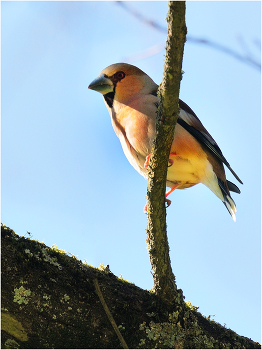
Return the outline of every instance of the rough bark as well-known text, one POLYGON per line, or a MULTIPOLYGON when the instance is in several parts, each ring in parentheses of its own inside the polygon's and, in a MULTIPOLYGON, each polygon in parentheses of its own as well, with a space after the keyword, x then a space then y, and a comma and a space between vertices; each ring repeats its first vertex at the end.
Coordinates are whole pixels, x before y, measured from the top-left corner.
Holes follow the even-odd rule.
POLYGON ((2 306, 2 349, 57 349, 120 348, 124 347, 139 348, 260 348, 259 344, 247 338, 243 337, 198 313, 195 308, 181 300, 182 312, 177 309, 167 310, 161 299, 151 292, 143 290, 128 282, 116 277, 107 267, 95 268, 84 263, 56 247, 50 248, 40 242, 20 236, 6 226, 1 226, 2 247, 2 281, 1 286, 2 306), (116 327, 118 328, 124 341, 120 340, 116 327), (97 292, 97 283, 101 292, 97 292))
POLYGON ((173 303, 174 298, 181 298, 182 291, 178 292, 175 282, 175 277, 172 271, 169 254, 169 247, 167 238, 165 198, 167 168, 171 145, 173 140, 175 127, 179 112, 179 95, 180 83, 182 76, 182 64, 184 45, 186 40, 185 5, 185 1, 169 1, 169 11, 167 16, 168 26, 168 31, 166 47, 166 53, 163 80, 158 91, 158 95, 160 98, 156 129, 156 136, 149 163, 148 172, 148 188, 147 197, 148 219, 147 231, 148 235, 147 240, 154 281, 154 287, 156 294, 162 297, 167 302, 173 303))

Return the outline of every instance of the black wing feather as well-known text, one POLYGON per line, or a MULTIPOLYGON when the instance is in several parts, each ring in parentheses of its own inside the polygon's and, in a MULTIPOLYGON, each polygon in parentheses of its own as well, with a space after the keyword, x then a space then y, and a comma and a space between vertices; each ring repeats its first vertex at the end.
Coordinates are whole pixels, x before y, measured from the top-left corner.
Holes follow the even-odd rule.
MULTIPOLYGON (((205 134, 195 128, 187 123, 186 123, 180 116, 176 122, 180 125, 199 141, 200 143, 208 148, 216 158, 226 165, 231 172, 240 183, 243 184, 243 183, 237 175, 230 166, 230 165, 226 159, 223 155, 221 150, 220 149, 217 145, 218 144, 212 144, 205 134)), ((180 103, 180 108, 184 109, 183 108, 183 104, 186 104, 184 103, 180 103)), ((195 117, 196 117, 194 112, 192 113, 193 112, 189 113, 191 114, 195 117)), ((187 112, 186 108, 185 111, 187 112)), ((187 105, 186 106, 189 108, 187 105)))

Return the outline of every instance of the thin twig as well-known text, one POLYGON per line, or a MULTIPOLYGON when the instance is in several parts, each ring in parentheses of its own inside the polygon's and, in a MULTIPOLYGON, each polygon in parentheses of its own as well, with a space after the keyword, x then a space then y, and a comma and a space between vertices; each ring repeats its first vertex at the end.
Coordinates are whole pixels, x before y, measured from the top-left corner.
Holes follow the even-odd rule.
POLYGON ((94 279, 94 284, 98 295, 101 303, 107 315, 109 320, 115 331, 124 349, 128 349, 128 347, 116 324, 116 323, 104 299, 97 279, 94 279))
POLYGON ((207 39, 193 37, 188 35, 187 40, 197 44, 202 44, 211 47, 227 54, 242 62, 250 65, 257 69, 261 70, 261 65, 260 63, 256 61, 248 55, 244 56, 233 50, 225 46, 207 39))
MULTIPOLYGON (((261 64, 247 53, 245 56, 221 44, 215 42, 211 40, 203 38, 199 38, 188 35, 187 38, 187 42, 195 43, 196 44, 205 45, 212 48, 229 55, 234 58, 242 62, 251 66, 256 69, 261 70, 261 64)), ((166 34, 167 32, 167 28, 161 25, 155 21, 147 18, 142 14, 125 2, 121 1, 115 1, 120 6, 126 11, 138 19, 138 20, 156 30, 166 34)), ((136 55, 139 57, 145 58, 143 53, 136 55)), ((128 62, 131 59, 127 58, 128 62)), ((148 57, 148 55, 145 56, 148 57)))

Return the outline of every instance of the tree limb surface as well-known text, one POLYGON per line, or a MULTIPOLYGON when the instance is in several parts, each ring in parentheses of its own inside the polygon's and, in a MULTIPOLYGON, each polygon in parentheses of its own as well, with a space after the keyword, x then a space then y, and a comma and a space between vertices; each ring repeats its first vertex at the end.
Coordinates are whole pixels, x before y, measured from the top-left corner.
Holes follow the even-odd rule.
POLYGON ((150 158, 148 170, 148 181, 147 204, 148 211, 147 240, 153 275, 155 292, 164 299, 169 301, 179 295, 175 282, 175 277, 172 271, 169 254, 169 247, 167 238, 166 223, 165 193, 166 187, 167 168, 170 150, 174 135, 175 127, 179 112, 179 95, 180 83, 182 76, 182 63, 184 47, 187 32, 185 20, 185 1, 169 1, 169 9, 167 17, 168 25, 168 30, 166 46, 166 53, 163 80, 159 87, 158 94, 160 101, 157 118, 156 131, 156 136, 150 158))
POLYGON ((233 348, 242 349, 261 348, 260 344, 245 337, 241 337, 231 330, 224 327, 208 317, 202 315, 188 302, 181 301, 185 306, 182 319, 181 313, 175 312, 170 313, 165 304, 153 293, 142 289, 129 282, 115 276, 108 267, 102 266, 95 268, 82 262, 72 255, 55 247, 49 247, 37 241, 17 235, 14 231, 3 225, 1 229, 1 268, 2 272, 1 287, 1 349, 117 349, 129 346, 131 349, 174 348, 186 349, 209 348, 233 348), (120 340, 120 331, 127 344, 120 340))

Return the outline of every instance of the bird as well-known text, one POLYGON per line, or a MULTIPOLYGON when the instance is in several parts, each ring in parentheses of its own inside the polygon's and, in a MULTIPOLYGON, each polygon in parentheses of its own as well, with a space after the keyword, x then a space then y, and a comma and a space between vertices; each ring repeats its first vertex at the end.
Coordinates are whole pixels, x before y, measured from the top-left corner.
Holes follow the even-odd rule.
MULTIPOLYGON (((143 176, 147 178, 147 170, 151 151, 156 132, 156 119, 159 100, 157 93, 159 87, 144 71, 133 65, 125 63, 115 63, 102 70, 98 77, 91 82, 88 88, 102 94, 106 106, 109 112, 113 128, 120 141, 125 155, 132 166, 143 176)), ((236 205, 229 192, 240 193, 239 187, 226 179, 224 164, 242 185, 243 183, 223 155, 221 150, 213 138, 205 128, 195 113, 186 103, 179 99, 179 113, 170 152, 166 186, 171 189, 166 193, 166 197, 176 189, 186 189, 201 183, 208 187, 224 204, 235 222, 236 220, 236 205)), ((172 202, 166 198, 167 206, 172 202)))

